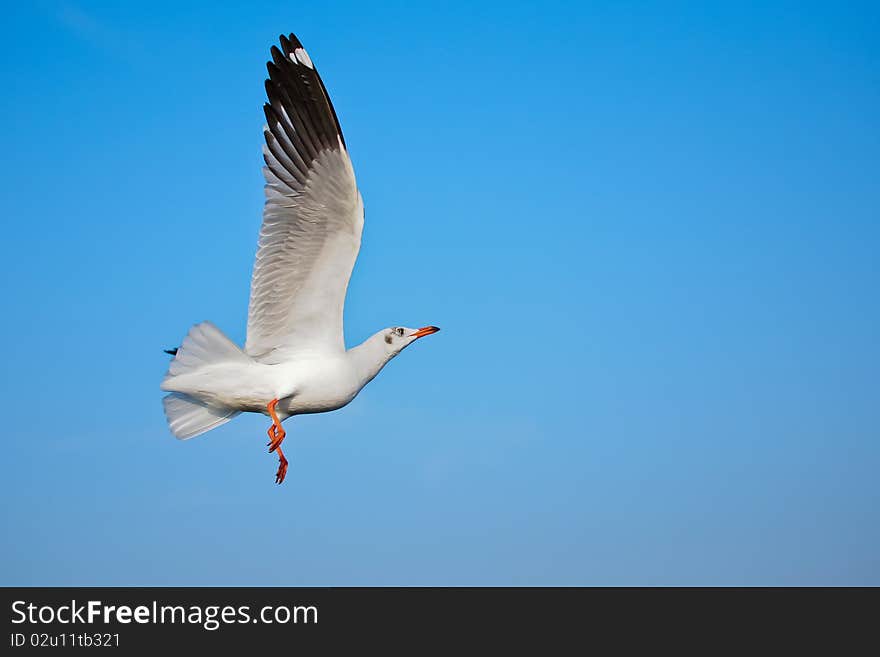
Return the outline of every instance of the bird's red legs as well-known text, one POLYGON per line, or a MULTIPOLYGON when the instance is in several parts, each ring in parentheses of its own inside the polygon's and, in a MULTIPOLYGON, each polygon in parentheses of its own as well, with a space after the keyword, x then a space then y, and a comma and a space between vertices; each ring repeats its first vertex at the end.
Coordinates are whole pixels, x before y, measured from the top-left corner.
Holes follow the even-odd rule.
POLYGON ((266 406, 273 423, 268 432, 271 441, 267 444, 270 453, 277 449, 286 436, 286 433, 283 428, 281 422, 276 413, 276 406, 279 400, 275 398, 266 406))
POLYGON ((288 466, 288 461, 285 457, 280 447, 276 448, 279 458, 279 465, 278 469, 276 473, 276 484, 280 484, 283 482, 287 472, 288 466))
POLYGON ((276 484, 282 483, 286 475, 288 465, 288 461, 285 457, 281 448, 281 444, 286 436, 286 434, 276 413, 275 408, 279 400, 274 398, 266 407, 273 422, 267 433, 271 441, 267 445, 269 448, 269 452, 277 451, 279 458, 279 467, 276 476, 276 484))

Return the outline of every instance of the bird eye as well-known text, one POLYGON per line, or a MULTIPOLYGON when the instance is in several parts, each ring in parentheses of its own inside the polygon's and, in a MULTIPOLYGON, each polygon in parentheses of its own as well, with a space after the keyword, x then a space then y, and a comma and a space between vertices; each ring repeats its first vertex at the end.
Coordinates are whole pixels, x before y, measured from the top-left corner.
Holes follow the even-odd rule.
POLYGON ((404 334, 404 329, 402 328, 397 328, 396 331, 398 335, 402 337, 404 334))

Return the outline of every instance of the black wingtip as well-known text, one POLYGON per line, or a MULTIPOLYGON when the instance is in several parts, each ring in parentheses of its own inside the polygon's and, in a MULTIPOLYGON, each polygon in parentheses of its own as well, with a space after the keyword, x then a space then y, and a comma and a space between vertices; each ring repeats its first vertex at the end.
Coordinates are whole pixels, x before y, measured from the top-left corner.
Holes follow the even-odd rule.
POLYGON ((278 44, 270 47, 271 60, 266 63, 270 79, 266 81, 266 92, 272 106, 282 105, 287 112, 292 123, 289 131, 297 134, 303 139, 306 152, 299 154, 307 165, 317 156, 317 151, 338 148, 340 143, 345 149, 345 141, 338 118, 325 86, 302 43, 294 33, 279 35, 278 44), (304 51, 294 57, 300 48, 304 51))
POLYGON ((164 352, 165 353, 174 356, 176 356, 178 352, 178 348, 173 348, 175 349, 167 349, 163 350, 164 352))
POLYGON ((276 64, 276 66, 285 61, 285 56, 277 46, 273 45, 270 49, 270 54, 274 63, 276 64))

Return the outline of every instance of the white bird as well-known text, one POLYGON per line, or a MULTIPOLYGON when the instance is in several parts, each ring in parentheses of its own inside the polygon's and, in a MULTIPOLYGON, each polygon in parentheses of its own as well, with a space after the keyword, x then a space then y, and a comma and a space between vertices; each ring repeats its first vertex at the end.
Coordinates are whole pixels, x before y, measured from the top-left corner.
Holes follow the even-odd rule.
POLYGON ((279 462, 275 483, 283 482, 289 464, 280 447, 286 435, 281 423, 292 415, 333 411, 347 405, 392 358, 417 339, 440 330, 433 326, 384 328, 353 349, 346 350, 343 335, 343 308, 347 287, 360 246, 365 211, 339 123, 322 80, 298 38, 280 36, 281 50, 273 45, 268 70, 264 156, 265 204, 251 284, 246 343, 243 351, 209 321, 193 326, 174 355, 160 388, 171 393, 162 399, 170 430, 179 439, 189 439, 224 424, 242 412, 256 412, 271 416, 269 452, 277 451, 279 462))

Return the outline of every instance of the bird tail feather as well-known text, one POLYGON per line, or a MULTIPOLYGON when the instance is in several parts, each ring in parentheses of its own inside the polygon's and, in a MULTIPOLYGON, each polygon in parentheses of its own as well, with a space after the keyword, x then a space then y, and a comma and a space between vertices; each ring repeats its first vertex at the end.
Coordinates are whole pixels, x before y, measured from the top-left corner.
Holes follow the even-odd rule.
POLYGON ((182 393, 172 393, 163 397, 163 405, 170 430, 178 439, 185 440, 199 435, 224 424, 238 415, 239 411, 233 409, 212 407, 182 393))
POLYGON ((179 439, 188 439, 222 425, 238 415, 239 411, 225 407, 210 405, 185 393, 187 386, 180 383, 186 379, 174 380, 189 374, 195 374, 202 368, 220 363, 239 362, 251 362, 250 358, 212 323, 203 322, 193 326, 175 353, 160 388, 173 392, 163 398, 164 410, 172 433, 179 439))
POLYGON ((218 328, 213 323, 205 321, 193 326, 176 352, 167 372, 166 379, 190 373, 203 367, 221 362, 250 361, 249 357, 218 328))

